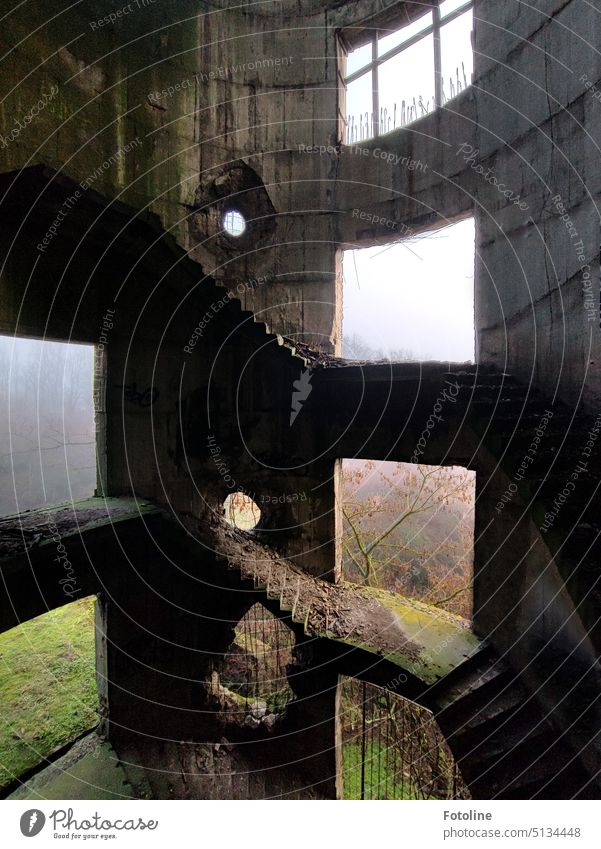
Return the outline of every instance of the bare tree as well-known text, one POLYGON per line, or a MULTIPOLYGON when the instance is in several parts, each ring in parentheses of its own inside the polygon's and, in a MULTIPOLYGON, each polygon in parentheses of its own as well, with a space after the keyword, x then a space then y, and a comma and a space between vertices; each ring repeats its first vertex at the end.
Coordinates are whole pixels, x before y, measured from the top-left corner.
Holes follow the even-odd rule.
POLYGON ((388 360, 394 362, 414 362, 418 360, 413 353, 407 349, 389 349, 375 348, 368 343, 363 337, 356 333, 343 336, 342 349, 342 355, 344 358, 363 361, 369 361, 388 360))
POLYGON ((367 461, 346 461, 343 471, 343 489, 342 508, 344 527, 342 542, 345 574, 366 585, 388 589, 444 607, 465 616, 470 616, 473 543, 473 480, 468 470, 367 461))

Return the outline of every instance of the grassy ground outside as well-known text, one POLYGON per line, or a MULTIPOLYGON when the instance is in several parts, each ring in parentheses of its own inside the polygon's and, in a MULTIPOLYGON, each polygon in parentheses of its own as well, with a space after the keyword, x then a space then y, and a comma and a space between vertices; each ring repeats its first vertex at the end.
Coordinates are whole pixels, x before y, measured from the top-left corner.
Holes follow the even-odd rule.
POLYGON ((95 675, 94 622, 94 599, 90 597, 72 603, 43 615, 0 635, 0 789, 57 749, 97 723, 97 696, 95 675))
MULTIPOLYGON (((365 800, 414 799, 421 798, 417 793, 408 778, 395 772, 393 753, 389 752, 387 757, 387 748, 385 744, 371 742, 367 754, 365 766, 365 800)), ((342 749, 343 763, 343 798, 347 800, 356 800, 361 798, 361 776, 362 772, 361 742, 344 742, 342 749)))

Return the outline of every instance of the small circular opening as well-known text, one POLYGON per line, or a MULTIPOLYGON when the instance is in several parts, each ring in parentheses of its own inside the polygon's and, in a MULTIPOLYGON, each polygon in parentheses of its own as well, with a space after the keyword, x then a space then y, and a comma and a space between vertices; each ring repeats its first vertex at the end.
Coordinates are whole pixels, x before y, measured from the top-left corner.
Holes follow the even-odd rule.
POLYGON ((244 216, 237 210, 231 209, 226 211, 223 217, 223 228, 227 234, 233 237, 239 237, 246 231, 246 222, 244 216))
POLYGON ((248 496, 244 493, 239 491, 228 495, 224 502, 224 514, 226 521, 232 526, 244 530, 250 530, 255 528, 259 523, 261 516, 261 511, 257 504, 248 496))

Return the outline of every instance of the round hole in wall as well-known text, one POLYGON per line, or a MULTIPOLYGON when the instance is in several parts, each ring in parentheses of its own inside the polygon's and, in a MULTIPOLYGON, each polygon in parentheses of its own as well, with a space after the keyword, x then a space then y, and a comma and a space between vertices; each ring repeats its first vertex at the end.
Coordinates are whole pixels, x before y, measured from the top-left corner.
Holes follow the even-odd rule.
POLYGON ((224 231, 229 235, 233 237, 239 237, 246 231, 246 221, 243 215, 236 209, 229 209, 224 213, 222 222, 224 231))
POLYGON ((261 516, 261 510, 251 497, 240 491, 227 495, 224 504, 224 514, 225 520, 232 526, 244 530, 250 530, 255 528, 259 523, 261 516))

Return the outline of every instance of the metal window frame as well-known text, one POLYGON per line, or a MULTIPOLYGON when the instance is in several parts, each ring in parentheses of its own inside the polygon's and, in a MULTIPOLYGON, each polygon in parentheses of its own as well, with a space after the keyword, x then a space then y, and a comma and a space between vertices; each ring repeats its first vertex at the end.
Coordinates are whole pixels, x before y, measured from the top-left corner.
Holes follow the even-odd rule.
POLYGON ((440 9, 441 0, 431 0, 432 23, 427 27, 401 44, 378 56, 378 40, 382 32, 376 28, 371 35, 372 56, 371 61, 360 69, 344 77, 343 82, 345 86, 371 73, 372 91, 373 128, 374 137, 379 136, 379 89, 378 70, 379 66, 403 52, 418 42, 432 34, 434 42, 434 60, 433 69, 435 80, 435 108, 442 106, 442 93, 443 89, 442 66, 441 35, 442 28, 474 7, 474 0, 468 0, 454 11, 442 19, 440 9))

